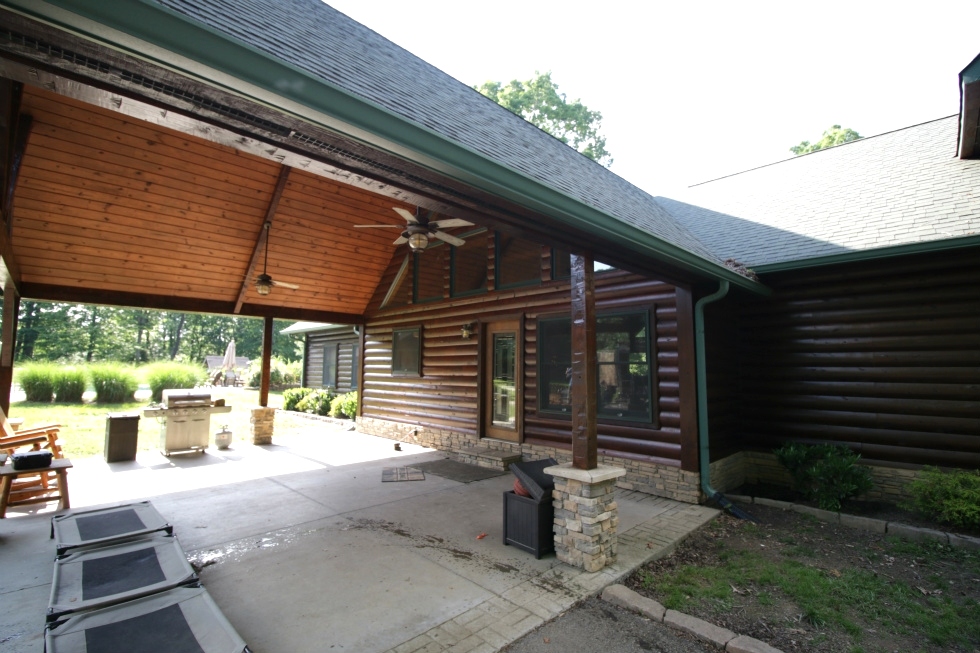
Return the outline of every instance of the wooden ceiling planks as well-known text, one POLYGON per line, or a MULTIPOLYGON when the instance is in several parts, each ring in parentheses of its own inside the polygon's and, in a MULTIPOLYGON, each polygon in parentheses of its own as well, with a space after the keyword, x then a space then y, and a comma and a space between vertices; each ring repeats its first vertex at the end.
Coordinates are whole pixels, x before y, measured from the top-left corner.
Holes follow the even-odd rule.
POLYGON ((60 297, 74 287, 90 300, 100 293, 138 302, 141 297, 175 296, 213 307, 226 304, 247 314, 362 315, 396 249, 391 243, 401 233, 396 229, 354 230, 354 224, 404 224, 391 207, 415 208, 294 168, 275 212, 269 239, 268 273, 276 280, 300 285, 298 291, 278 286, 267 296, 259 296, 252 281, 263 269, 264 255, 249 274, 248 268, 281 168, 278 163, 46 91, 27 86, 23 111, 35 119, 15 197, 13 242, 27 285, 60 297), (247 273, 246 292, 238 299, 247 273))

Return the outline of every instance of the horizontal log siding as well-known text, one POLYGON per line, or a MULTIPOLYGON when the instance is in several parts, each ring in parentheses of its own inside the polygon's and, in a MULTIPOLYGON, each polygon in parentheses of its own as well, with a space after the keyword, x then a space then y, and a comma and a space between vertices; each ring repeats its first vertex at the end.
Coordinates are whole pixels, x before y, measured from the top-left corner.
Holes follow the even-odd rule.
MULTIPOLYGON (((776 275, 763 279, 775 292, 771 299, 742 304, 740 319, 741 410, 739 431, 755 449, 770 450, 792 440, 808 442, 830 440, 851 446, 870 462, 890 464, 927 464, 980 468, 980 252, 973 250, 776 275)), ((718 454, 728 453, 728 447, 720 445, 718 454)))
MULTIPOLYGON (((569 314, 570 283, 566 280, 501 291, 492 291, 484 295, 380 311, 368 319, 365 329, 365 381, 362 396, 362 414, 367 417, 454 431, 477 438, 479 433, 478 358, 479 336, 464 341, 459 333, 463 324, 491 321, 521 315, 524 319, 524 443, 564 448, 570 446, 570 420, 537 413, 537 319, 541 316, 569 314), (391 376, 391 330, 421 325, 423 344, 421 378, 391 376)), ((650 320, 656 325, 656 427, 624 423, 599 423, 598 444, 602 453, 677 466, 680 459, 679 395, 675 287, 616 271, 596 275, 597 310, 656 306, 650 320)), ((397 269, 395 261, 384 278, 390 283, 397 269)), ((543 256, 547 278, 550 259, 546 249, 543 256)), ((489 251, 491 287, 493 278, 491 244, 489 251)), ((383 283, 378 293, 383 294, 388 289, 383 283)))

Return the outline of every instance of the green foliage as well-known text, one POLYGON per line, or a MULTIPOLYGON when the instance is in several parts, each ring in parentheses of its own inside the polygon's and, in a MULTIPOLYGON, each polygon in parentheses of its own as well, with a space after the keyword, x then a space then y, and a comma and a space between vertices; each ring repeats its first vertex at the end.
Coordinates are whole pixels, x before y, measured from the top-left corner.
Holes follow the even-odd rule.
MULTIPOLYGON (((278 357, 273 357, 270 362, 270 386, 276 388, 300 383, 302 361, 287 361, 278 357)), ((256 359, 251 362, 246 382, 249 387, 258 387, 261 382, 261 359, 256 359)))
POLYGON ((799 145, 791 147, 790 151, 797 155, 801 155, 842 144, 862 138, 857 132, 849 128, 843 128, 839 125, 834 125, 829 129, 824 132, 822 138, 814 144, 807 141, 802 141, 799 145))
POLYGON ((53 400, 55 381, 59 368, 52 364, 36 363, 34 364, 26 364, 19 369, 17 375, 17 381, 25 393, 27 401, 32 402, 49 403, 53 400))
POLYGON ((523 82, 514 79, 505 85, 500 82, 488 81, 475 89, 482 94, 588 157, 608 167, 612 164, 611 154, 605 149, 605 138, 599 134, 602 116, 600 112, 590 110, 579 100, 569 101, 552 80, 550 72, 544 73, 536 72, 536 77, 523 82))
POLYGON ((827 444, 809 446, 797 443, 790 443, 775 451, 777 458, 789 471, 793 479, 795 488, 811 500, 815 500, 821 509, 839 511, 843 501, 868 491, 873 485, 870 472, 866 467, 857 465, 859 456, 844 446, 827 444))
POLYGON ((964 528, 980 528, 980 470, 954 470, 944 471, 936 467, 924 467, 920 476, 908 486, 912 496, 909 507, 913 508, 954 526, 964 528))
POLYGON ((283 391, 283 409, 289 411, 299 411, 297 407, 301 400, 314 391, 314 388, 291 388, 283 391))
POLYGON ((82 403, 83 399, 83 395, 87 386, 86 374, 84 370, 80 368, 71 366, 58 368, 55 373, 53 378, 54 390, 56 397, 56 401, 60 403, 82 403))
POLYGON ((352 419, 356 417, 358 402, 358 394, 355 390, 335 397, 331 403, 330 412, 330 416, 339 418, 342 417, 352 419))
POLYGON ((297 403, 296 411, 323 416, 327 416, 330 413, 331 405, 335 395, 328 389, 315 389, 297 403))
POLYGON ((134 395, 138 387, 138 381, 132 368, 119 364, 106 363, 90 366, 89 371, 96 394, 95 402, 99 404, 116 404, 133 401, 134 395))
POLYGON ((158 403, 162 401, 162 391, 169 389, 189 389, 204 381, 206 376, 206 371, 195 365, 165 362, 152 364, 147 368, 146 376, 152 392, 151 400, 158 403))

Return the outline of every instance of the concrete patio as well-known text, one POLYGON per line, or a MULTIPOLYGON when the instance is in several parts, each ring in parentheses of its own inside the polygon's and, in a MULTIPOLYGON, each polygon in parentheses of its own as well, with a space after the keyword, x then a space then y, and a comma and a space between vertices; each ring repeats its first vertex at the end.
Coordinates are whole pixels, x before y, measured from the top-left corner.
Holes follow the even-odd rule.
MULTIPOLYGON (((200 571, 202 583, 254 653, 343 650, 360 652, 493 652, 664 552, 717 514, 715 510, 632 492, 619 492, 620 540, 617 564, 589 574, 558 562, 552 553, 539 560, 502 542, 502 493, 513 486, 511 474, 465 483, 427 473, 424 481, 381 482, 382 469, 443 459, 447 454, 407 444, 395 452, 392 441, 359 434, 325 422, 308 422, 278 438, 273 446, 256 447, 238 440, 227 450, 167 458, 156 452, 140 452, 135 462, 106 464, 101 458, 75 460, 68 479, 74 510, 148 499, 172 524, 184 550, 200 571)), ((42 652, 44 615, 50 591, 54 545, 48 536, 52 505, 11 508, 0 526, 0 645, 9 653, 42 652)))

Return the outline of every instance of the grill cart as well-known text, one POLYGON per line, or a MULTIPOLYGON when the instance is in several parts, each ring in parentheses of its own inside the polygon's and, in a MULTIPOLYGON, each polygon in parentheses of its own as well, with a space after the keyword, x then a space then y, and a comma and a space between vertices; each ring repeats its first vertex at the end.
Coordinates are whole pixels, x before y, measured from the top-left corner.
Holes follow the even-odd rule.
POLYGON ((210 416, 214 413, 229 413, 232 407, 223 405, 217 406, 213 405, 210 393, 204 390, 195 389, 181 390, 164 390, 162 394, 163 402, 161 406, 144 409, 144 417, 157 417, 161 425, 161 449, 166 457, 175 452, 199 451, 203 453, 209 444, 210 432, 210 416))

